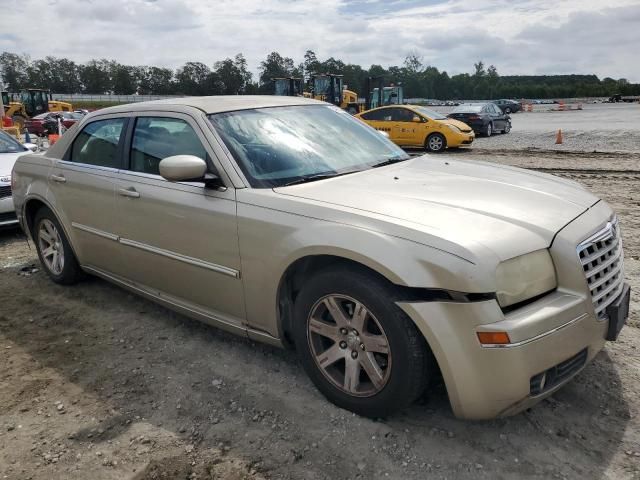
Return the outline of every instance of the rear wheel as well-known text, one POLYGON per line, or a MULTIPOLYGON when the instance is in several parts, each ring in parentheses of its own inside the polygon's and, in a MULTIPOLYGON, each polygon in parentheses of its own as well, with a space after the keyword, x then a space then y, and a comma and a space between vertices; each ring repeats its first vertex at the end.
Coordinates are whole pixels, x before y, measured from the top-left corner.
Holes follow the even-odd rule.
POLYGON ((493 126, 491 122, 488 122, 484 130, 484 134, 486 137, 490 137, 492 135, 493 131, 493 126))
POLYGON ((43 207, 36 214, 33 225, 33 238, 35 242, 39 258, 46 272, 54 282, 62 284, 72 284, 77 282, 81 278, 82 273, 74 253, 58 221, 53 213, 48 208, 43 207))
POLYGON ((446 149, 447 144, 446 143, 446 138, 442 134, 438 133, 433 133, 426 138, 425 145, 425 149, 432 152, 437 153, 442 151, 446 149))
POLYGON ((513 111, 512 110, 510 107, 506 107, 504 111, 504 113, 509 114, 513 111))
POLYGON ((368 417, 383 417, 410 404, 420 396, 428 382, 431 369, 429 363, 430 356, 424 339, 411 321, 393 302, 393 290, 374 275, 364 271, 342 268, 322 271, 306 283, 296 300, 295 311, 294 340, 305 370, 318 389, 332 402, 338 406, 368 417))

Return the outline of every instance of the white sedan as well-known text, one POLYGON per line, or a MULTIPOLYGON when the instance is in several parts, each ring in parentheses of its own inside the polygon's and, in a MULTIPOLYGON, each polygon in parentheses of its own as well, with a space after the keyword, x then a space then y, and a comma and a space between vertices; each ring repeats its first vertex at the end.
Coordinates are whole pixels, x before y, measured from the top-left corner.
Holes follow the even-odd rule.
POLYGON ((18 222, 14 209, 11 185, 11 174, 14 164, 18 157, 32 150, 29 143, 26 147, 14 138, 0 129, 0 227, 17 226, 18 222))

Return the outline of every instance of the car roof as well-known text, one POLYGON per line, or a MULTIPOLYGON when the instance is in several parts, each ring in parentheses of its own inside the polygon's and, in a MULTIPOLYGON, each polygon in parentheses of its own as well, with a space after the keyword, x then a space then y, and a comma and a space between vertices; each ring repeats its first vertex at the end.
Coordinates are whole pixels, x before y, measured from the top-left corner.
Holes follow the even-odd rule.
POLYGON ((223 96, 181 97, 120 105, 99 110, 99 114, 106 114, 155 110, 172 110, 191 107, 196 108, 208 114, 250 109, 283 106, 310 105, 327 105, 327 103, 303 97, 264 95, 231 95, 223 96))

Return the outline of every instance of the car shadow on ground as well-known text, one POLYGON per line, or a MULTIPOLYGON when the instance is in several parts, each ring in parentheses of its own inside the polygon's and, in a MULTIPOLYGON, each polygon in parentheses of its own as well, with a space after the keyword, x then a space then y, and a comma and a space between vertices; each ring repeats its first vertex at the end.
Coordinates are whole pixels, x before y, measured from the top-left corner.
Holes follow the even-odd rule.
MULTIPOLYGON (((420 403, 390 418, 376 421, 355 416, 328 403, 310 383, 296 360, 295 353, 261 345, 191 320, 93 277, 71 288, 54 285, 41 270, 25 276, 22 269, 27 263, 0 269, 0 335, 20 347, 43 366, 54 370, 102 404, 99 434, 94 423, 80 419, 77 430, 69 437, 75 442, 103 443, 124 435, 139 420, 163 427, 202 449, 225 443, 234 454, 260 464, 260 469, 270 475, 288 475, 293 478, 377 478, 388 472, 392 478, 422 478, 426 472, 448 478, 508 478, 601 477, 619 448, 630 416, 615 365, 606 351, 551 399, 516 417, 480 422, 459 421, 452 416, 444 388, 440 385, 420 403)), ((45 384, 24 389, 26 395, 37 396, 45 384)), ((1 414, 19 406, 20 398, 0 409, 1 414)))

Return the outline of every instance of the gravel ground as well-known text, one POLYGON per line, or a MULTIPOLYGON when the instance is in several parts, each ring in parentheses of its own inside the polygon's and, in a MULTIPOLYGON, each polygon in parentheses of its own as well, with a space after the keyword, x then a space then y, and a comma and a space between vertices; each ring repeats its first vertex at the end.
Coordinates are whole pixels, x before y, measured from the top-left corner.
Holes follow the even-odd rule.
MULTIPOLYGON (((584 104, 584 110, 520 112, 512 115, 512 132, 506 135, 497 134, 489 138, 478 137, 473 146, 474 150, 518 150, 525 149, 552 150, 562 152, 572 151, 589 152, 640 152, 640 104, 584 104), (563 144, 555 145, 556 137, 559 128, 563 134, 563 144)), ((444 108, 437 109, 448 114, 452 107, 444 108)))
MULTIPOLYGON (((55 286, 39 268, 35 252, 15 230, 0 233, 0 478, 15 479, 325 479, 382 478, 409 479, 461 479, 640 478, 640 307, 637 294, 633 299, 630 320, 617 342, 608 344, 595 361, 551 398, 515 417, 483 422, 460 421, 453 417, 442 385, 437 386, 418 404, 392 418, 373 422, 332 406, 317 392, 300 368, 294 353, 260 345, 184 318, 94 277, 72 287, 55 286)), ((612 204, 620 215, 625 246, 627 278, 635 292, 640 291, 640 191, 638 184, 640 155, 579 154, 537 151, 512 151, 502 146, 490 151, 479 147, 450 154, 456 158, 504 163, 549 171, 581 182, 612 204)))

